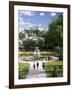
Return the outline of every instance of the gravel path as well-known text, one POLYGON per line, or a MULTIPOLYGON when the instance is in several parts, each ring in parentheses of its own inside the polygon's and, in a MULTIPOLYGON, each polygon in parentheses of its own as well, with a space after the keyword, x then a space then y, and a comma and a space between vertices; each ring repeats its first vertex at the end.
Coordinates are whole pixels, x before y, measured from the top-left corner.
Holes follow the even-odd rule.
POLYGON ((35 69, 33 68, 33 64, 34 62, 28 62, 30 63, 30 67, 29 72, 27 76, 27 79, 34 78, 46 78, 46 74, 45 71, 42 66, 42 61, 38 61, 39 65, 38 70, 37 67, 37 62, 35 62, 35 69))

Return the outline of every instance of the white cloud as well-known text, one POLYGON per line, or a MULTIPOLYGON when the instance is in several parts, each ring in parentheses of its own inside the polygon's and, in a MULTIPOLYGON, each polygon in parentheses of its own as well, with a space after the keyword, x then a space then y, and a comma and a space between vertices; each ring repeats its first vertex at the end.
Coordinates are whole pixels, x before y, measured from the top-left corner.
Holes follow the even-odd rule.
POLYGON ((40 13, 40 16, 44 16, 45 14, 44 13, 40 13))
POLYGON ((23 19, 22 17, 21 17, 19 17, 19 21, 21 21, 22 23, 23 19))
POLYGON ((31 11, 20 11, 20 16, 23 15, 29 16, 33 16, 35 14, 31 11))
POLYGON ((25 24, 25 22, 19 21, 19 26, 21 26, 25 24))
POLYGON ((29 25, 31 23, 23 21, 19 21, 19 25, 29 25))
POLYGON ((24 29, 28 28, 32 28, 36 26, 36 24, 29 22, 23 21, 19 21, 19 28, 23 28, 24 29))
POLYGON ((30 22, 31 20, 29 17, 28 21, 30 22))
POLYGON ((27 26, 30 28, 32 28, 36 26, 36 24, 31 23, 27 26))
POLYGON ((50 16, 56 16, 56 13, 54 12, 50 14, 52 15, 50 16))
POLYGON ((43 25, 39 24, 39 28, 40 27, 43 25))

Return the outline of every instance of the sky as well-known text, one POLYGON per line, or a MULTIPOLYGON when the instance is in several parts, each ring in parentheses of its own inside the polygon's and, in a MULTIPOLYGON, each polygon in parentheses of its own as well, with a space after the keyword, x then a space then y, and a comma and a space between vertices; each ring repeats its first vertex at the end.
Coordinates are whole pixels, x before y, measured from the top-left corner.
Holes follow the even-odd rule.
POLYGON ((50 12, 46 11, 48 12, 44 11, 32 11, 28 10, 30 11, 26 10, 19 10, 18 13, 18 20, 19 30, 21 30, 33 28, 37 27, 45 30, 48 30, 49 26, 50 23, 56 18, 63 13, 57 12, 50 12))

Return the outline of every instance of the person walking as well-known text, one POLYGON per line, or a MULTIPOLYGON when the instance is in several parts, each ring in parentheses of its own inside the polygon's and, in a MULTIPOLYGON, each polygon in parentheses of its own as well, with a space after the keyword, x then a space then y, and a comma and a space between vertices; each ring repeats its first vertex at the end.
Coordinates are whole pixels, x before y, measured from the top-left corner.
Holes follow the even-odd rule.
POLYGON ((45 66, 44 63, 44 61, 42 64, 43 70, 45 66))
POLYGON ((35 63, 33 63, 33 69, 35 69, 35 63))
POLYGON ((38 61, 37 64, 37 70, 39 66, 39 65, 38 61))

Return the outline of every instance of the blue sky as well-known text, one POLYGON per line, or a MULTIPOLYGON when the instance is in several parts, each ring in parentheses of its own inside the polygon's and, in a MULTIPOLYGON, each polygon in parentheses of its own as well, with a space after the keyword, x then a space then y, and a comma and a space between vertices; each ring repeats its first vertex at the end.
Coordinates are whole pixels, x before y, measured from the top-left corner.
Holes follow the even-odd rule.
POLYGON ((52 20, 56 18, 61 14, 63 13, 57 12, 52 12, 38 11, 33 11, 23 10, 19 10, 18 14, 19 26, 19 30, 23 29, 27 28, 25 29, 33 28, 37 27, 42 28, 46 30, 48 30, 49 25, 52 21, 52 20))

